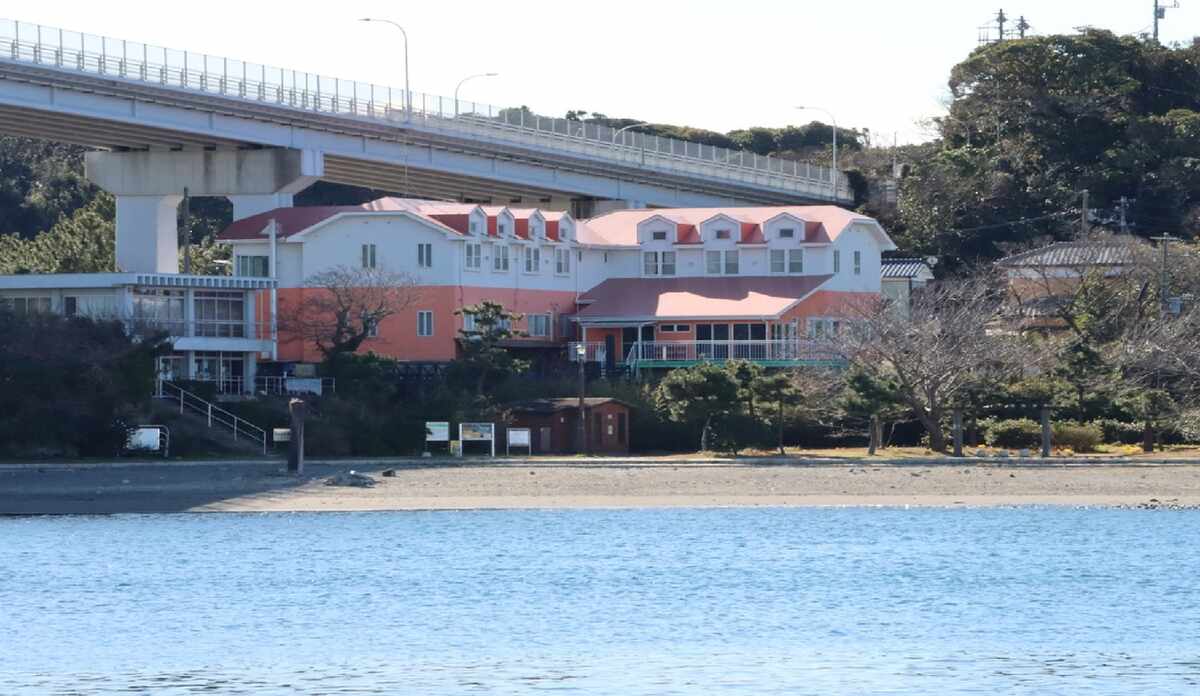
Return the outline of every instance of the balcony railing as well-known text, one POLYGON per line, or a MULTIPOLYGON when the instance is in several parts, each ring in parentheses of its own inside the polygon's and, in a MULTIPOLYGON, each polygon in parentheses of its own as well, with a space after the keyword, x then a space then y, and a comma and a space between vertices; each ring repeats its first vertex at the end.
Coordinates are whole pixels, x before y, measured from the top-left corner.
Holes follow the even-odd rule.
POLYGON ((721 362, 732 360, 746 360, 754 362, 781 363, 826 363, 841 362, 845 359, 829 342, 810 339, 786 340, 702 341, 640 342, 630 347, 625 359, 626 364, 633 365, 649 363, 672 364, 700 362, 704 361, 721 362))
POLYGON ((546 149, 639 168, 706 177, 840 201, 853 200, 847 177, 828 168, 800 161, 637 132, 616 130, 599 124, 537 115, 525 108, 505 108, 269 66, 9 20, 0 20, 0 60, 14 61, 287 108, 390 123, 546 149))
POLYGON ((605 342, 569 342, 567 348, 568 361, 577 362, 579 359, 579 345, 585 348, 584 362, 605 362, 607 358, 605 342))
POLYGON ((271 326, 269 322, 255 322, 240 320, 195 320, 191 321, 145 317, 136 317, 124 320, 133 335, 143 335, 156 331, 162 331, 175 338, 192 337, 217 338, 246 338, 256 340, 269 340, 271 336, 271 326))
POLYGON ((334 393, 336 389, 336 382, 334 378, 302 377, 258 376, 255 380, 255 388, 257 392, 273 395, 286 395, 309 394, 321 395, 334 393))

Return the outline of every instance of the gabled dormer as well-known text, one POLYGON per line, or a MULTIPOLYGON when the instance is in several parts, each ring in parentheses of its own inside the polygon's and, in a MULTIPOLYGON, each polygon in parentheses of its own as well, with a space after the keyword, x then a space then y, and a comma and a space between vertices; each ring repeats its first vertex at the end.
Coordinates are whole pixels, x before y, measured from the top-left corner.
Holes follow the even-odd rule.
POLYGON ((472 206, 468 204, 437 204, 418 209, 420 212, 465 236, 481 237, 486 229, 487 216, 479 206, 472 206))
POLYGON ((537 241, 543 241, 547 240, 546 231, 546 219, 539 209, 529 208, 531 209, 509 209, 515 220, 515 232, 517 237, 537 241))
POLYGON ((700 223, 699 228, 699 234, 701 239, 706 246, 732 246, 741 241, 743 222, 725 213, 718 213, 700 223))
POLYGON ((568 212, 560 212, 546 211, 542 213, 546 221, 546 231, 548 239, 569 243, 576 240, 576 228, 574 219, 568 212))
POLYGON ((766 243, 772 246, 784 246, 795 245, 808 240, 807 227, 806 221, 796 215, 785 211, 765 221, 762 226, 762 233, 766 243))
POLYGON ((488 236, 501 239, 511 239, 516 237, 516 221, 514 216, 508 208, 503 206, 486 206, 481 209, 487 214, 487 230, 488 236))
POLYGON ((639 244, 643 246, 668 246, 677 242, 679 222, 664 215, 656 214, 640 222, 637 227, 637 236, 639 244))

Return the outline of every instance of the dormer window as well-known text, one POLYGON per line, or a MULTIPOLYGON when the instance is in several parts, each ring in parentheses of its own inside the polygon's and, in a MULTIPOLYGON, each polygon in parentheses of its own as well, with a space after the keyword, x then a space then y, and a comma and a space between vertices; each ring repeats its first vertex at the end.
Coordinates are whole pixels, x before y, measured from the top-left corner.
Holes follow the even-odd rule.
POLYGON ((469 223, 469 234, 474 236, 478 234, 478 222, 475 220, 471 220, 469 223))
POLYGON ((664 231, 653 231, 652 234, 652 239, 656 241, 665 241, 668 234, 664 231))
POLYGON ((779 230, 779 237, 782 239, 791 239, 795 237, 795 232, 794 228, 783 228, 779 230))
POLYGON ((502 237, 507 236, 506 225, 502 222, 498 222, 497 227, 498 231, 498 235, 502 237))
POLYGON ((716 230, 716 239, 730 239, 730 230, 726 229, 716 230))

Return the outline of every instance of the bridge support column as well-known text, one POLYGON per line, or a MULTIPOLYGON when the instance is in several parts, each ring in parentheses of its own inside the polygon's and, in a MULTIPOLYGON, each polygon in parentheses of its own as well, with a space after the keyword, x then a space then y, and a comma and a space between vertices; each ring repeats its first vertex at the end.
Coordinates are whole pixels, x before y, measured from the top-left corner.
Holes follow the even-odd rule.
POLYGON ((177 210, 183 195, 136 196, 132 195, 117 195, 116 200, 116 235, 115 252, 117 268, 127 272, 144 272, 175 273, 179 272, 177 210))
POLYGON ((88 179, 117 197, 117 263, 126 271, 178 273, 178 248, 175 210, 185 190, 194 197, 216 196, 229 197, 235 204, 235 219, 292 203, 293 194, 312 184, 324 174, 324 157, 319 151, 287 149, 262 149, 258 150, 214 150, 107 152, 87 152, 85 158, 85 174, 88 179))
POLYGON ((596 200, 592 202, 590 217, 598 216, 612 211, 631 209, 643 209, 647 207, 643 201, 629 200, 596 200))

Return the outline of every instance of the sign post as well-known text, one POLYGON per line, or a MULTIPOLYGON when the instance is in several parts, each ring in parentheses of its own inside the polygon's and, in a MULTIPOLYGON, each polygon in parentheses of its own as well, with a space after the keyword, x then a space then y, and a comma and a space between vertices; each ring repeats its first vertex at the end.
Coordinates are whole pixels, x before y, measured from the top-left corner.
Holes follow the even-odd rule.
POLYGON ((489 443, 491 457, 495 457, 495 428, 493 423, 459 423, 459 439, 464 452, 466 443, 472 441, 485 441, 489 443))
POLYGON ((528 428, 508 428, 506 440, 506 455, 511 455, 511 449, 513 446, 524 447, 527 449, 527 455, 532 455, 531 440, 531 430, 528 428))

